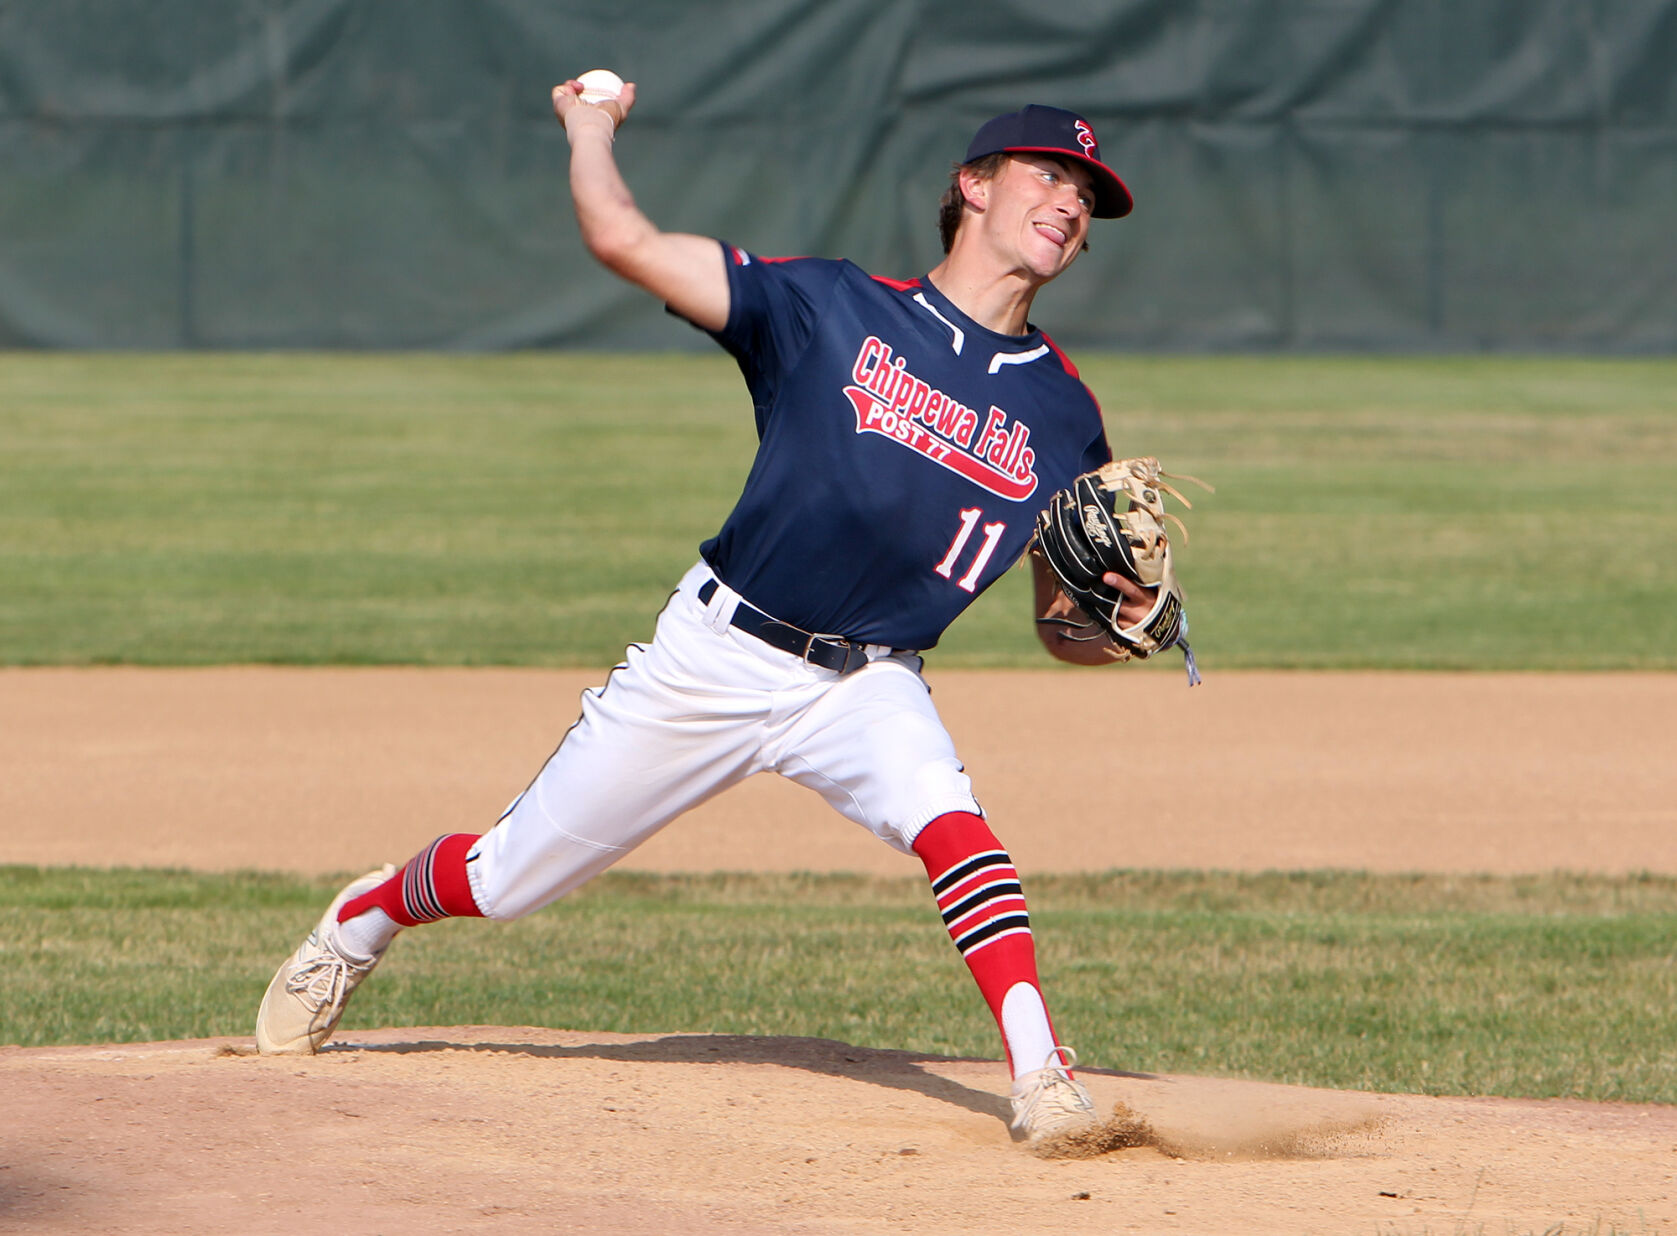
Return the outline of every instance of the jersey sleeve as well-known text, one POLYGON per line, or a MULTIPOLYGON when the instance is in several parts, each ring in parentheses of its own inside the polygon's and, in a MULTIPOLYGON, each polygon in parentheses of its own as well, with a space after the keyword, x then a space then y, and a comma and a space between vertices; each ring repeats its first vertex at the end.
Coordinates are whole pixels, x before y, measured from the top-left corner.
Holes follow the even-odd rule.
POLYGON ((761 417, 773 401, 780 376, 793 367, 818 330, 821 315, 840 276, 843 262, 810 258, 762 258, 724 242, 724 254, 729 281, 730 305, 728 321, 720 331, 708 332, 738 361, 761 417))

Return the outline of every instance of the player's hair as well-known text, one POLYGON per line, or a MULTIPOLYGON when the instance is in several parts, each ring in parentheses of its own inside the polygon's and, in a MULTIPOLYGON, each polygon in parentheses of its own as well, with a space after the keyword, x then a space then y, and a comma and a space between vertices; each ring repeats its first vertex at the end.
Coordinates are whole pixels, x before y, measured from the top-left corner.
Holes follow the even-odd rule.
POLYGON ((970 170, 982 179, 991 179, 1001 170, 1009 156, 1006 152, 997 152, 980 158, 968 164, 957 163, 952 166, 949 185, 940 202, 938 224, 943 250, 946 254, 950 252, 963 215, 965 200, 960 184, 960 176, 963 170, 970 170))
MULTIPOLYGON (((952 166, 949 185, 940 202, 938 222, 940 237, 944 254, 950 252, 964 214, 965 198, 960 183, 961 172, 969 170, 983 180, 995 178, 1011 155, 1004 151, 984 156, 969 163, 957 163, 952 166)), ((1087 252, 1090 247, 1086 239, 1080 251, 1087 252)))

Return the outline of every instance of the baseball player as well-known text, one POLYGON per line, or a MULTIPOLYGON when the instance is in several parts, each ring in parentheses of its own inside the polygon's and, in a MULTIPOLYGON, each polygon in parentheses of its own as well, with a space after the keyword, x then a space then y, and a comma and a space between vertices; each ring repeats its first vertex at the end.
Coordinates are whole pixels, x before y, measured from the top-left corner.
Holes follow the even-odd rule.
MULTIPOLYGON (((256 1039, 262 1053, 313 1053, 332 1033, 350 996, 401 929, 453 915, 512 920, 554 901, 607 868, 683 812, 751 774, 769 769, 812 789, 845 816, 924 864, 941 916, 998 1024, 1012 1075, 1013 1126, 1032 1143, 1095 1121, 1094 1107, 1053 1027, 1041 992, 1025 899, 1010 855, 991 830, 921 676, 921 652, 1028 548, 1036 517, 1056 490, 1111 458, 1098 405, 1069 361, 1027 317, 1037 290, 1066 270, 1084 247, 1091 219, 1127 215, 1132 198, 1079 115, 1034 105, 983 124, 954 172, 939 216, 946 258, 924 277, 901 281, 871 277, 847 261, 766 258, 718 240, 661 231, 638 209, 613 160, 615 133, 635 104, 632 84, 611 101, 585 102, 574 79, 553 90, 554 109, 570 140, 570 185, 582 240, 599 261, 711 336, 739 362, 761 442, 738 503, 668 599, 650 643, 633 645, 602 687, 583 693, 581 715, 536 777, 488 833, 444 835, 408 862, 352 881, 272 980, 257 1016, 256 1039)), ((1108 660, 1099 640, 1067 638, 1065 598, 1037 563, 1038 633, 1051 654, 1083 664, 1108 660)), ((1126 622, 1147 612, 1148 595, 1112 574, 1105 582, 1123 592, 1126 622)))

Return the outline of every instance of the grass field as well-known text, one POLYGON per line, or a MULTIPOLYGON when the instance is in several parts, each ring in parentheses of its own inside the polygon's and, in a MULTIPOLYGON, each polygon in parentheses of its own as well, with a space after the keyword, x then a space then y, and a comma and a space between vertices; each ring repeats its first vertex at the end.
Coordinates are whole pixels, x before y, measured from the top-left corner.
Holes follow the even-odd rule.
MULTIPOLYGON (((109 355, 0 353, 0 664, 350 663, 611 665, 627 641, 646 637, 662 599, 737 495, 754 444, 749 407, 733 364, 721 356, 109 355)), ((1677 575, 1667 564, 1677 536, 1677 360, 1090 357, 1084 367, 1119 453, 1151 453, 1218 486, 1188 515, 1193 535, 1180 557, 1197 647, 1207 668, 1273 666, 1468 669, 1677 668, 1677 575)), ((935 656, 944 665, 1049 665, 1029 632, 1026 579, 1016 570, 959 621, 935 656)))
MULTIPOLYGON (((1117 873, 1029 881, 1057 1023, 1089 1064, 1132 1070, 1238 1075, 1311 1085, 1389 1091, 1677 1102, 1677 974, 1670 943, 1677 928, 1677 878, 1465 878, 1306 874, 1117 873)), ((352 1005, 344 1026, 522 1024, 623 1032, 697 1031, 824 1036, 859 1045, 994 1057, 995 1030, 917 881, 839 877, 663 877, 610 873, 571 898, 512 925, 455 921, 408 933, 352 1005)), ((164 872, 47 870, 0 867, 0 1042, 47 1044, 248 1034, 263 985, 287 948, 304 934, 339 882, 164 872)))

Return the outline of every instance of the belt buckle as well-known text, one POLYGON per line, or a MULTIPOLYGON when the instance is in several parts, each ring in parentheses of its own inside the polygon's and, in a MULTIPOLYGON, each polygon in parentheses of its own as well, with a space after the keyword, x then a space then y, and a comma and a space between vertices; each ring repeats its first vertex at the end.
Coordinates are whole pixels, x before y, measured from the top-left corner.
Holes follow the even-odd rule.
POLYGON ((813 664, 823 668, 832 668, 813 659, 818 646, 825 653, 843 648, 845 653, 843 662, 837 670, 841 675, 850 671, 849 656, 851 647, 847 641, 840 642, 811 633, 804 633, 808 636, 801 658, 805 664, 813 664))

